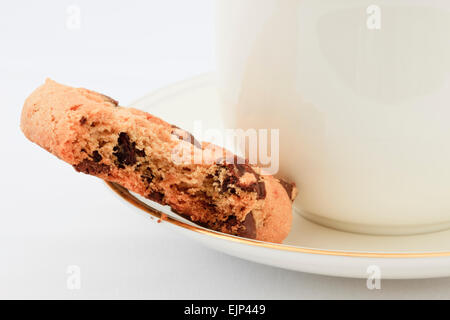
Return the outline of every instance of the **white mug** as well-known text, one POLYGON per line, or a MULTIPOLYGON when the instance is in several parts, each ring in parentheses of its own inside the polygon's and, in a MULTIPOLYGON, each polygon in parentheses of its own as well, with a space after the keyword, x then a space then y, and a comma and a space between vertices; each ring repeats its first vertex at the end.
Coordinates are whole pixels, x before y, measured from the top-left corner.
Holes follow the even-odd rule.
POLYGON ((229 127, 280 130, 280 175, 296 182, 300 195, 295 204, 306 218, 328 226, 349 231, 380 234, 403 234, 433 231, 450 227, 450 0, 217 0, 217 35, 218 83, 229 127))

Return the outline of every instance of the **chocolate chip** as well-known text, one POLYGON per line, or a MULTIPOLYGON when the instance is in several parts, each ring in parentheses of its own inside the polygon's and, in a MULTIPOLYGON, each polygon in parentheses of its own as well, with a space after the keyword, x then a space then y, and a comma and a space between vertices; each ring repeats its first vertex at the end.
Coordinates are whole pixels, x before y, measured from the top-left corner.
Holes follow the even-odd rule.
POLYGON ((285 181, 280 179, 279 181, 282 186, 286 191, 288 195, 289 199, 294 200, 293 197, 293 191, 295 184, 291 183, 285 181))
POLYGON ((247 214, 244 221, 243 222, 242 226, 244 227, 242 231, 240 233, 239 231, 239 236, 248 238, 255 239, 256 237, 256 225, 253 214, 252 212, 251 212, 247 214))
POLYGON ((145 155, 145 150, 140 150, 136 148, 135 147, 135 152, 137 156, 141 157, 145 157, 146 153, 145 155))
POLYGON ((244 191, 249 192, 255 192, 257 195, 257 200, 265 199, 266 198, 266 194, 265 183, 262 181, 258 181, 260 182, 256 182, 249 185, 242 185, 238 183, 237 186, 244 191))
POLYGON ((256 186, 255 190, 257 194, 257 198, 258 200, 267 198, 266 197, 266 193, 265 182, 261 181, 257 183, 256 186))
POLYGON ((92 160, 88 159, 84 159, 83 161, 78 164, 73 166, 74 167, 76 171, 85 173, 86 174, 94 175, 103 174, 109 174, 110 170, 110 168, 108 165, 102 164, 95 162, 92 160))
POLYGON ((87 119, 85 116, 82 116, 80 120, 79 121, 81 125, 84 125, 86 123, 87 119))
POLYGON ((98 163, 99 162, 102 160, 102 157, 96 149, 93 153, 92 160, 93 158, 93 161, 98 163))
POLYGON ((164 198, 164 194, 160 192, 152 192, 146 197, 149 199, 158 203, 163 204, 164 204, 163 200, 164 198))
POLYGON ((245 164, 237 164, 235 165, 237 170, 238 170, 239 176, 243 176, 246 172, 251 172, 248 168, 248 167, 253 171, 250 167, 251 166, 249 166, 245 164))
POLYGON ((216 160, 216 163, 221 166, 228 169, 228 170, 232 170, 237 177, 241 177, 246 174, 244 173, 249 173, 254 174, 255 178, 258 180, 259 176, 253 169, 249 164, 247 159, 243 159, 235 155, 234 154, 233 159, 227 158, 220 158, 216 160))
POLYGON ((145 156, 144 150, 137 150, 135 142, 131 142, 130 138, 127 133, 121 132, 118 138, 117 145, 113 149, 113 155, 117 157, 117 161, 119 162, 119 168, 124 168, 124 165, 134 165, 137 161, 136 156, 141 156, 139 157, 145 156))
POLYGON ((201 201, 200 202, 204 209, 209 211, 212 212, 216 212, 217 208, 216 204, 212 203, 208 201, 203 200, 201 201))
POLYGON ((113 150, 117 151, 112 154, 117 157, 117 159, 120 164, 131 165, 132 165, 136 163, 136 156, 129 137, 127 133, 121 132, 118 137, 117 146, 115 146, 113 150))
MULTIPOLYGON (((266 195, 265 183, 262 181, 258 181, 261 177, 247 164, 219 164, 218 166, 227 170, 227 175, 221 184, 221 191, 224 192, 228 191, 232 194, 237 194, 235 186, 246 192, 257 192, 257 200, 265 199, 266 195), (252 173, 257 181, 248 185, 244 185, 238 180, 246 173, 252 173)), ((216 177, 219 177, 220 173, 219 169, 215 173, 216 177)))
POLYGON ((172 130, 171 134, 176 136, 181 140, 187 141, 196 147, 200 149, 202 148, 202 146, 200 142, 196 140, 194 136, 190 133, 176 126, 172 125, 172 128, 175 130, 172 130))
POLYGON ((232 227, 238 224, 238 222, 236 218, 236 216, 232 215, 227 218, 226 225, 230 226, 231 227, 232 227))
POLYGON ((228 175, 223 181, 221 187, 222 192, 225 192, 230 189, 230 185, 234 185, 238 182, 238 178, 236 176, 232 175, 228 175))
POLYGON ((99 140, 98 143, 98 147, 101 148, 107 143, 107 142, 103 140, 99 140))
POLYGON ((141 178, 145 180, 146 181, 150 184, 153 181, 154 177, 153 173, 151 169, 147 167, 144 171, 142 175, 141 174, 141 178))

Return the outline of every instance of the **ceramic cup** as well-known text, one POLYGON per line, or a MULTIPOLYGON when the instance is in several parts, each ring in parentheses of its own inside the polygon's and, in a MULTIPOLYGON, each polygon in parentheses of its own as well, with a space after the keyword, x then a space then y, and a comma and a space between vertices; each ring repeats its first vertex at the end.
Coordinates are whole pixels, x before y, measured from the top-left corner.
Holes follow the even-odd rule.
POLYGON ((262 129, 275 128, 280 129, 280 176, 296 181, 300 193, 295 205, 306 218, 331 227, 362 233, 397 234, 427 232, 450 227, 450 0, 219 0, 217 4, 217 36, 218 84, 229 127, 262 129))

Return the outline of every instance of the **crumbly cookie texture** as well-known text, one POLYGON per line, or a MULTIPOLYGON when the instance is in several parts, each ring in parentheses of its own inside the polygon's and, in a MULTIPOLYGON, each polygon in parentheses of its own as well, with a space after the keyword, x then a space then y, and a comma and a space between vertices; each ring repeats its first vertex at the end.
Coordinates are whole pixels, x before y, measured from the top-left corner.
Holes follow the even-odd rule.
POLYGON ((282 242, 290 230, 292 218, 292 203, 297 193, 295 185, 264 174, 257 168, 231 155, 228 151, 211 144, 198 142, 191 134, 152 115, 136 109, 121 107, 115 99, 83 88, 73 88, 48 80, 26 99, 22 112, 21 129, 27 138, 71 165, 78 171, 117 183, 132 191, 159 203, 170 206, 173 211, 203 226, 222 232, 269 242, 282 242))

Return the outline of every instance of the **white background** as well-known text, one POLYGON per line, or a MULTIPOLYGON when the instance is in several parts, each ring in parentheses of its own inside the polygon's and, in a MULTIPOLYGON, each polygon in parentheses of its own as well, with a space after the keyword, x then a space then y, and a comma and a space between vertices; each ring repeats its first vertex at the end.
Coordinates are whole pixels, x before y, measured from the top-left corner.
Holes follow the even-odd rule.
POLYGON ((214 69, 214 0, 102 1, 45 1, 2 1, 0 5, 0 131, 1 196, 0 209, 0 298, 81 298, 226 299, 383 298, 450 298, 450 279, 403 281, 382 281, 382 289, 369 291, 364 280, 324 277, 287 271, 244 261, 213 251, 137 214, 109 191, 101 180, 77 173, 72 168, 25 139, 19 128, 20 111, 26 96, 48 77, 69 85, 86 87, 110 95, 125 105, 155 89, 214 69), (67 289, 67 267, 74 264, 81 268, 81 290, 67 289), (75 4, 81 11, 81 29, 67 29, 68 6, 75 4))

